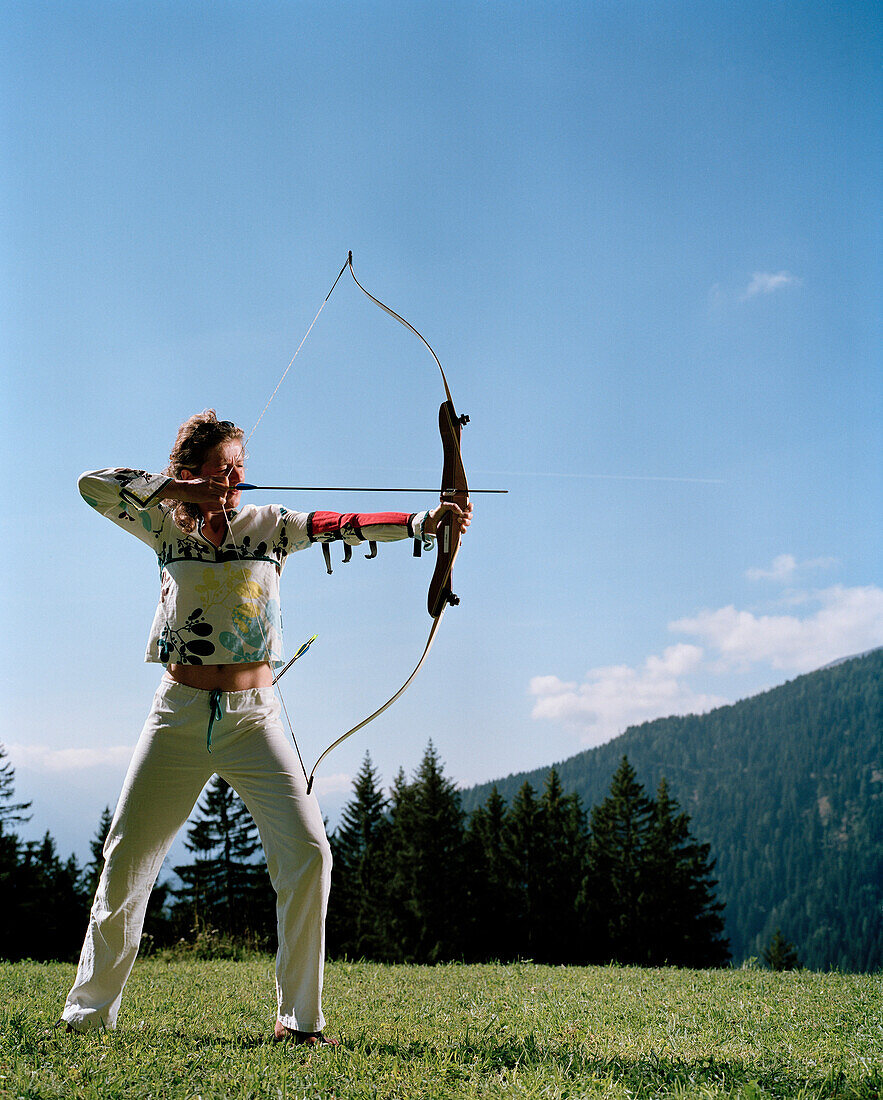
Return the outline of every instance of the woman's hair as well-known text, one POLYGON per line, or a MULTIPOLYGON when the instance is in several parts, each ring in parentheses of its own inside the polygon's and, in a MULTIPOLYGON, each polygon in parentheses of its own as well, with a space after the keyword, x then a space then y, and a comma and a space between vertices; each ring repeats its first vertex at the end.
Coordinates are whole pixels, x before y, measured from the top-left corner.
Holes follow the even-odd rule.
MULTIPOLYGON (((179 478, 182 470, 186 469, 195 475, 202 466, 209 451, 217 445, 233 440, 241 440, 244 435, 242 430, 230 421, 219 421, 214 409, 207 409, 188 418, 179 428, 171 454, 169 465, 164 472, 169 476, 179 478)), ((198 506, 191 502, 173 501, 172 514, 177 524, 188 533, 195 529, 200 513, 198 506)))

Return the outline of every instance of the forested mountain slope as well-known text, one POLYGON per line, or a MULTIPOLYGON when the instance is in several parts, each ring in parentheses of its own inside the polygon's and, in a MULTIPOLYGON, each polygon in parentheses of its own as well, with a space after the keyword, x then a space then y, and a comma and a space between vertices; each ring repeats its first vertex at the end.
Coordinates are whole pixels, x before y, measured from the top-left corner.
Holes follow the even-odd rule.
MULTIPOLYGON (((672 794, 692 817, 691 830, 698 839, 711 845, 734 961, 761 953, 778 926, 797 947, 801 962, 809 967, 876 970, 883 962, 883 648, 800 677, 777 688, 701 716, 671 717, 632 727, 612 741, 556 764, 565 791, 576 791, 588 808, 603 799, 621 757, 626 755, 650 794, 664 775, 672 794)), ((508 802, 525 781, 541 790, 547 768, 499 779, 495 785, 508 802)), ((469 811, 485 801, 494 783, 463 790, 463 808, 469 811)))

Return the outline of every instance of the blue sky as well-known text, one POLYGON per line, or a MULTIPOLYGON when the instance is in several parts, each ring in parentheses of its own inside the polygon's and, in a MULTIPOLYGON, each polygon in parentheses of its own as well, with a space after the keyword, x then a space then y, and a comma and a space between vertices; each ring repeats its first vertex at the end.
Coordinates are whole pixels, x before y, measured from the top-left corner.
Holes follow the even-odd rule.
MULTIPOLYGON (((179 421, 204 406, 252 427, 347 255, 367 288, 415 323, 442 358, 457 406, 471 416, 462 447, 473 486, 508 486, 509 496, 481 498, 454 575, 461 605, 448 613, 426 666, 406 696, 326 761, 318 790, 332 824, 366 750, 386 779, 415 767, 431 737, 453 777, 464 785, 562 759, 640 720, 729 702, 883 641, 880 324, 881 14, 872 3, 67 3, 7 3, 2 34, 2 330, 6 547, 15 551, 4 575, 6 698, 0 736, 17 771, 18 795, 35 800, 26 837, 51 829, 64 852, 84 853, 104 805, 113 802, 158 676, 141 658, 157 594, 155 564, 142 546, 88 510, 74 488, 80 471, 113 464, 162 469, 179 421)), ((436 484, 441 467, 435 415, 443 394, 434 364, 419 342, 342 279, 249 445, 251 480, 319 484, 436 484)), ((320 640, 282 683, 307 758, 394 692, 418 659, 430 625, 423 606, 432 563, 399 544, 326 577, 318 549, 297 556, 287 565, 282 590, 290 648, 316 632, 320 640)), ((419 509, 432 500, 324 495, 285 499, 291 508, 419 509)))

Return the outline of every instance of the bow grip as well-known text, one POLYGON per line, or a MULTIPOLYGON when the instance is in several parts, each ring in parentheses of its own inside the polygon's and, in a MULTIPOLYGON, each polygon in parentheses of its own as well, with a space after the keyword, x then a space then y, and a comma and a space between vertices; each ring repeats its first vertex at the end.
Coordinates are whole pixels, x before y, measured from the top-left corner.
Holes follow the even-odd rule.
MULTIPOLYGON (((468 422, 468 416, 458 416, 451 400, 447 400, 440 405, 438 422, 443 449, 443 469, 441 486, 444 499, 449 500, 463 508, 468 501, 468 485, 462 461, 460 446, 461 427, 468 422)), ((448 512, 440 520, 436 534, 437 544, 437 560, 428 595, 427 608, 431 618, 437 618, 448 604, 457 606, 459 599, 451 590, 452 569, 460 546, 460 533, 453 514, 448 512)))

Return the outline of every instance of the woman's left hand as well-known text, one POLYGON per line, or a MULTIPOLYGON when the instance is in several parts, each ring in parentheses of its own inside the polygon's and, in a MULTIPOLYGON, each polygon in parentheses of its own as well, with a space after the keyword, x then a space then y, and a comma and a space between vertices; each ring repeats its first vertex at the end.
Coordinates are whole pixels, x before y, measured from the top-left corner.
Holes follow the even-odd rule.
POLYGON ((471 523, 471 518, 473 510, 473 505, 470 501, 464 509, 452 501, 444 501, 428 513, 424 526, 425 533, 429 535, 435 535, 439 523, 444 515, 449 512, 454 513, 454 521, 462 535, 471 523))

